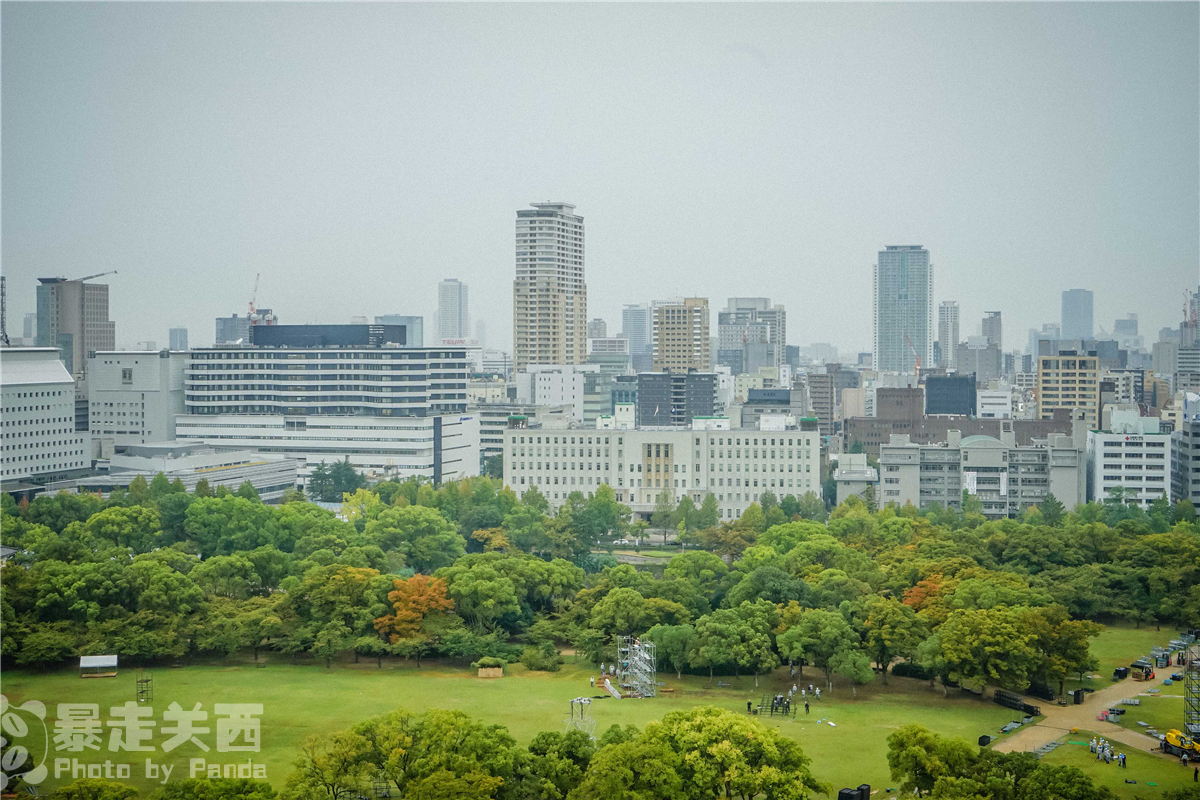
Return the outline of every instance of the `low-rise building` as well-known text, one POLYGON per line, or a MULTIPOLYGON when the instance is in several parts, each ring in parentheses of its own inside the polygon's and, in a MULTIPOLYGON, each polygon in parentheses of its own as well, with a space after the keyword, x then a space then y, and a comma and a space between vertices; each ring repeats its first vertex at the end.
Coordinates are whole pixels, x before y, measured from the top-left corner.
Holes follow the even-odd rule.
POLYGON ((1114 489, 1121 490, 1126 502, 1134 501, 1146 507, 1160 496, 1170 497, 1171 473, 1171 434, 1160 431, 1160 419, 1141 417, 1136 405, 1133 409, 1114 408, 1111 412, 1111 424, 1107 430, 1089 430, 1087 442, 1088 468, 1088 500, 1103 501, 1114 489))
POLYGON ((960 508, 963 489, 979 498, 984 515, 993 518, 1016 517, 1030 507, 1041 503, 1050 492, 1070 511, 1086 501, 1086 427, 1077 420, 1071 434, 1053 434, 1028 446, 1018 445, 1012 428, 1002 430, 999 438, 982 435, 962 437, 959 431, 949 430, 945 443, 921 445, 911 442, 907 435, 897 434, 881 447, 879 503, 911 504, 922 510, 934 506, 960 508))
POLYGON ((818 430, 765 431, 748 429, 712 429, 702 420, 696 420, 695 429, 612 429, 551 431, 511 428, 507 433, 504 474, 506 482, 518 495, 536 485, 554 508, 561 506, 571 492, 578 491, 588 498, 604 483, 612 487, 618 500, 643 517, 653 512, 658 496, 665 491, 674 504, 687 495, 699 506, 709 492, 716 497, 722 520, 735 519, 766 490, 780 497, 821 491, 821 448, 818 430))
POLYGON ((552 406, 541 406, 528 404, 497 402, 495 403, 474 403, 468 406, 468 413, 478 419, 480 431, 480 459, 485 464, 488 458, 503 455, 504 436, 512 419, 519 418, 534 426, 557 429, 566 429, 578 424, 573 415, 573 407, 568 404, 552 406))
POLYGON ((851 496, 865 497, 868 487, 875 487, 878 483, 878 471, 869 465, 867 456, 863 454, 844 453, 837 456, 834 478, 836 485, 836 499, 839 506, 851 496))
POLYGON ((1013 389, 1011 385, 1003 382, 995 381, 986 387, 978 389, 976 402, 977 416, 982 419, 1013 419, 1013 389))
POLYGON ((139 475, 149 482, 161 472, 173 483, 177 478, 189 493, 194 492, 199 481, 206 480, 212 490, 223 487, 234 493, 246 480, 252 484, 263 502, 271 503, 280 500, 286 490, 297 487, 298 461, 286 458, 267 458, 254 451, 219 451, 197 443, 176 441, 127 446, 124 453, 114 455, 109 461, 109 473, 80 479, 75 483, 77 491, 109 494, 115 489, 126 489, 139 475))

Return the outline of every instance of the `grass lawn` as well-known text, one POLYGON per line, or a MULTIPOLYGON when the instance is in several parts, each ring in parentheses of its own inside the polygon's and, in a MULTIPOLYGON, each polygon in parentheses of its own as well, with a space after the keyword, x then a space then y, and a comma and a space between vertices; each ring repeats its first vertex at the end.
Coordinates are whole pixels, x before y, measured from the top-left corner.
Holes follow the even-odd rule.
MULTIPOLYGON (((1177 631, 1168 627, 1156 632, 1154 626, 1136 627, 1121 625, 1107 625, 1102 633, 1091 641, 1090 653, 1098 659, 1099 667, 1096 673, 1102 677, 1098 680, 1085 680, 1083 685, 1092 688, 1102 688, 1112 684, 1111 680, 1114 669, 1119 666, 1127 666, 1139 657, 1148 655, 1151 649, 1156 646, 1166 646, 1170 640, 1178 635, 1177 631)), ((1078 680, 1068 679, 1065 683, 1068 690, 1079 685, 1078 680)))
MULTIPOLYGON (((503 680, 482 680, 466 670, 428 665, 419 670, 407 664, 388 664, 380 671, 372 663, 338 664, 328 671, 318 664, 274 663, 262 670, 246 664, 155 669, 154 719, 162 726, 162 713, 172 701, 190 709, 198 701, 212 716, 214 702, 263 703, 262 751, 254 761, 266 764, 268 779, 277 786, 283 783, 302 739, 312 733, 342 730, 358 720, 402 706, 419 711, 431 708, 457 709, 488 722, 504 724, 518 741, 525 744, 540 730, 561 730, 570 697, 603 694, 590 688, 588 678, 593 671, 568 663, 560 673, 527 673, 517 664, 503 680)), ((952 692, 948 698, 919 681, 892 677, 887 688, 878 683, 858 688, 858 699, 852 698, 849 686, 836 685, 832 697, 825 692, 806 719, 801 705, 797 720, 762 719, 800 742, 813 761, 815 775, 840 787, 868 783, 881 789, 890 785, 885 756, 887 735, 904 724, 920 723, 944 735, 975 740, 981 733, 993 733, 1014 716, 1013 711, 952 692)), ((752 678, 731 679, 733 688, 710 687, 705 678, 659 674, 672 692, 651 700, 597 700, 591 707, 600 731, 615 723, 642 726, 670 711, 707 703, 744 712, 746 701, 791 684, 784 669, 755 689, 752 678)), ((117 678, 81 680, 73 669, 44 673, 14 670, 4 673, 4 693, 16 704, 34 698, 47 703, 49 724, 61 702, 100 704, 102 718, 109 719, 108 708, 135 699, 135 671, 126 669, 117 678)), ((231 763, 244 760, 241 753, 202 753, 190 742, 166 754, 160 748, 167 735, 155 734, 155 753, 88 754, 51 753, 51 757, 76 757, 95 764, 109 757, 134 764, 130 783, 146 789, 145 757, 174 766, 173 778, 187 772, 189 757, 231 763)), ((815 672, 808 670, 805 682, 816 680, 815 672)))
MULTIPOLYGON (((1136 724, 1139 720, 1146 722, 1162 734, 1171 729, 1183 729, 1184 701, 1182 696, 1174 697, 1152 696, 1154 697, 1139 697, 1141 706, 1125 706, 1129 710, 1122 715, 1120 723, 1123 727, 1144 732, 1145 728, 1136 724)), ((1161 687, 1164 694, 1183 694, 1183 684, 1161 687)))
POLYGON ((1042 758, 1045 763, 1074 766, 1080 769, 1091 778, 1096 785, 1108 787, 1122 800, 1132 800, 1136 797, 1150 800, 1161 796, 1164 790, 1181 788, 1192 782, 1192 772, 1190 768, 1186 770, 1176 761, 1138 751, 1126 750, 1128 768, 1122 769, 1114 763, 1097 762, 1086 744, 1096 733, 1082 731, 1065 737, 1067 743, 1042 758), (1135 780, 1136 784, 1126 784, 1125 780, 1135 780), (1069 742, 1083 742, 1082 746, 1069 742), (1150 787, 1147 782, 1157 783, 1150 787))

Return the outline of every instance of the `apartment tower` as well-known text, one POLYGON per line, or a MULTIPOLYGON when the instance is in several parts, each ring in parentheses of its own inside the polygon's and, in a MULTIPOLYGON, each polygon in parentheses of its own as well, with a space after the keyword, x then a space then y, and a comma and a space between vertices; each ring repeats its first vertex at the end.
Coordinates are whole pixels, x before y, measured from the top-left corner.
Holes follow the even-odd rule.
POLYGON ((938 366, 957 369, 957 351, 960 340, 959 311, 958 301, 947 300, 942 302, 939 307, 938 330, 938 340, 941 357, 941 361, 938 366))
POLYGON ((912 373, 918 361, 926 367, 932 363, 933 342, 932 319, 933 272, 928 251, 920 245, 896 245, 879 252, 874 271, 873 291, 874 309, 873 329, 874 339, 874 366, 878 371, 912 373))
POLYGON ((653 343, 653 370, 657 372, 669 371, 685 373, 690 370, 705 372, 710 371, 710 355, 711 351, 709 309, 707 298, 681 298, 655 304, 653 311, 652 333, 653 343))
POLYGON ((575 205, 558 202, 532 203, 532 209, 517 210, 516 229, 516 278, 514 282, 514 368, 519 371, 531 364, 585 364, 587 359, 587 294, 584 269, 584 219, 574 213, 575 205))

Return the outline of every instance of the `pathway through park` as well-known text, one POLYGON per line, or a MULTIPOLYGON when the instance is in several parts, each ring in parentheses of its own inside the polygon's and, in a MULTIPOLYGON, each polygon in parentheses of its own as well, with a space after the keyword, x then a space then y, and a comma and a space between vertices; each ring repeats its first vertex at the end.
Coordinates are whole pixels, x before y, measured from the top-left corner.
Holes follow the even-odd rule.
MULTIPOLYGON (((1123 698, 1136 697, 1147 689, 1162 686, 1161 681, 1141 683, 1126 679, 1108 687, 1087 694, 1083 704, 1062 706, 1047 703, 1039 698, 1027 697, 1026 702, 1040 706, 1044 716, 1041 722, 1023 727, 993 747, 999 752, 1033 751, 1070 733, 1071 728, 1093 731, 1109 740, 1122 743, 1138 750, 1149 752, 1157 750, 1160 742, 1151 736, 1124 728, 1114 723, 1098 719, 1101 712, 1109 708, 1118 706, 1123 698)), ((1137 706, 1129 706, 1129 714, 1136 714, 1137 706)))

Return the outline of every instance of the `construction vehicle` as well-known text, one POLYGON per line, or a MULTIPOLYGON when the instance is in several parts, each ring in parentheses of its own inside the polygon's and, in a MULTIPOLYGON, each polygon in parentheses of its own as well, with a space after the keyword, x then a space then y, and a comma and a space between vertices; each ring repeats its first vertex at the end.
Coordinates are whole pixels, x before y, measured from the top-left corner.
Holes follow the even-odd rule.
POLYGON ((1164 753, 1181 757, 1186 754, 1191 760, 1200 756, 1200 744, 1177 729, 1172 729, 1165 734, 1162 741, 1162 748, 1164 753))
POLYGON ((1153 680, 1155 677, 1155 673, 1152 667, 1148 665, 1134 664, 1131 670, 1130 676, 1136 681, 1144 682, 1153 680))

